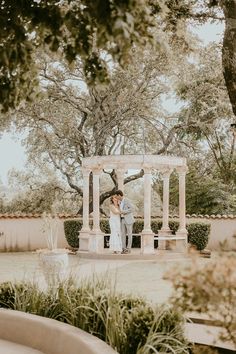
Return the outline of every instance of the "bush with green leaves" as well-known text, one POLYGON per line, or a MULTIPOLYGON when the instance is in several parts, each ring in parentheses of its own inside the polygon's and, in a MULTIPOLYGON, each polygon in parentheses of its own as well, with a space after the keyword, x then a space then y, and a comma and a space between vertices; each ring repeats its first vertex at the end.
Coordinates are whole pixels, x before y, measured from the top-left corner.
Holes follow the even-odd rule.
POLYGON ((58 286, 58 290, 56 294, 49 290, 44 292, 36 285, 27 283, 11 284, 13 283, 5 283, 0 285, 0 303, 1 307, 9 308, 35 314, 54 319, 67 323, 82 329, 94 335, 103 340, 120 353, 125 354, 145 354, 158 352, 189 354, 189 348, 188 343, 184 337, 183 323, 184 320, 182 316, 170 307, 156 306, 147 303, 144 299, 129 295, 120 294, 115 291, 114 286, 107 275, 104 278, 81 281, 78 287, 71 279, 58 286), (11 301, 6 302, 6 298, 11 294, 11 301), (151 346, 154 350, 150 351, 151 346))
POLYGON ((15 301, 15 295, 16 285, 14 286, 9 282, 4 282, 6 283, 2 283, 0 289, 0 307, 7 308, 12 308, 13 305, 15 301))
POLYGON ((192 223, 187 225, 188 237, 188 242, 192 245, 196 247, 196 249, 200 251, 204 249, 207 245, 210 232, 210 224, 202 223, 198 222, 196 223, 192 223))
MULTIPOLYGON (((197 250, 202 250, 207 246, 210 230, 210 226, 209 224, 197 222, 198 223, 192 223, 187 225, 188 235, 188 242, 196 247, 197 250)), ((69 245, 73 248, 79 248, 79 241, 78 236, 80 231, 82 227, 82 219, 74 219, 72 220, 66 220, 64 223, 64 229, 66 238, 69 245)), ((139 234, 142 232, 144 225, 144 219, 137 219, 136 220, 133 226, 133 234, 139 234)), ((153 219, 151 222, 151 227, 154 233, 158 235, 158 230, 160 230, 162 226, 162 221, 159 219, 153 219)), ((101 219, 100 224, 101 230, 106 234, 110 234, 109 219, 101 219)), ((174 220, 169 220, 169 226, 173 234, 175 234, 179 227, 179 222, 174 220)), ((141 248, 141 236, 133 236, 132 248, 141 248)), ((109 236, 105 236, 104 241, 104 247, 107 248, 109 243, 109 236)), ((158 247, 158 242, 156 239, 154 242, 154 247, 158 247)))
POLYGON ((78 240, 79 231, 81 230, 82 226, 82 220, 80 219, 75 219, 71 220, 68 220, 64 221, 64 230, 66 239, 70 247, 71 246, 73 248, 79 248, 79 238, 78 240))
MULTIPOLYGON (((220 340, 230 343, 236 348, 236 271, 236 253, 222 252, 217 257, 208 262, 203 264, 199 259, 194 257, 192 262, 181 268, 175 267, 166 275, 172 282, 174 291, 170 300, 177 311, 188 314, 192 312, 198 315, 204 314, 207 319, 211 320, 213 324, 217 325, 219 329, 218 335, 220 340)), ((199 353, 195 351, 194 353, 199 353)))

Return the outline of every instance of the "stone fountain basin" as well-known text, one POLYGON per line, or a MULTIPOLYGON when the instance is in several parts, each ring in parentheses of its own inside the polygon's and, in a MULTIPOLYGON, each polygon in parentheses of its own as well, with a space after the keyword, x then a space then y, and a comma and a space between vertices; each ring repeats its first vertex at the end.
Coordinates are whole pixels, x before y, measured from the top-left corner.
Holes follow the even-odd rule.
POLYGON ((42 317, 18 311, 4 309, 0 309, 0 353, 9 354, 63 354, 67 353, 74 354, 115 354, 116 352, 104 342, 97 338, 73 326, 68 325, 55 320, 42 317))

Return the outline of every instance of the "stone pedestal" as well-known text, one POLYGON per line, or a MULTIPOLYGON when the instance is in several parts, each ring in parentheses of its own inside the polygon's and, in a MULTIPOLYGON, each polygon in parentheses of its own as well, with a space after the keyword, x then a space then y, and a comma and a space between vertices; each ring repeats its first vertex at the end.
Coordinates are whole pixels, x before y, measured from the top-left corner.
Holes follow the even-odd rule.
POLYGON ((170 229, 169 228, 163 229, 162 227, 162 229, 158 231, 158 246, 158 250, 166 250, 168 245, 168 240, 165 240, 159 239, 159 237, 167 237, 172 235, 172 233, 170 229))
POLYGON ((91 231, 89 241, 89 252, 94 253, 103 253, 104 251, 104 233, 103 233, 99 230, 97 231, 91 231))
POLYGON ((90 232, 92 232, 88 229, 89 230, 84 230, 82 229, 79 234, 79 250, 82 251, 88 251, 89 249, 89 242, 90 232))
POLYGON ((141 253, 144 254, 154 254, 154 233, 151 231, 147 231, 143 230, 141 234, 141 253))
POLYGON ((68 254, 64 252, 60 252, 56 250, 52 251, 51 251, 44 253, 43 252, 40 256, 40 265, 42 269, 47 285, 53 292, 57 292, 59 284, 64 281, 65 281, 68 275, 68 266, 69 262, 68 258, 68 254))
POLYGON ((177 238, 176 242, 176 246, 175 250, 178 252, 180 252, 187 253, 188 249, 188 243, 187 234, 187 230, 182 230, 184 231, 177 231, 176 233, 176 237, 180 237, 182 238, 178 240, 177 238))

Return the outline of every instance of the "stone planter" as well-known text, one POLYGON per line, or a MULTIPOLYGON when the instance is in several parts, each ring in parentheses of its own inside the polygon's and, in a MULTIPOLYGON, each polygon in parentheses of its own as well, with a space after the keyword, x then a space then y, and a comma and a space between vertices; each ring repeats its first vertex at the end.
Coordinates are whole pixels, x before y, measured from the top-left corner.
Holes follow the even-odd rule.
POLYGON ((57 288, 58 284, 66 279, 68 271, 68 254, 62 251, 58 250, 54 250, 43 253, 40 254, 40 266, 42 270, 45 279, 48 286, 53 289, 57 288))

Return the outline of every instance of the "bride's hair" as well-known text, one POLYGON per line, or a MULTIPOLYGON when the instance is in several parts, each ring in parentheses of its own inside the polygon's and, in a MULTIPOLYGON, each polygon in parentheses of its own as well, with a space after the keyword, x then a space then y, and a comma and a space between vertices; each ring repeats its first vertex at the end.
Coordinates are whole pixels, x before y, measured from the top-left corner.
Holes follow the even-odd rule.
POLYGON ((110 199, 110 204, 114 204, 113 198, 115 197, 113 196, 111 196, 110 199))

